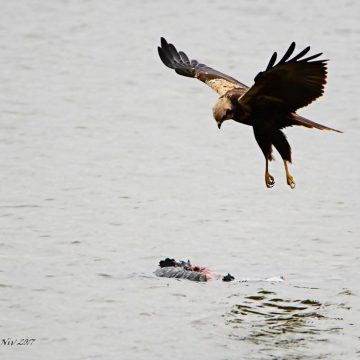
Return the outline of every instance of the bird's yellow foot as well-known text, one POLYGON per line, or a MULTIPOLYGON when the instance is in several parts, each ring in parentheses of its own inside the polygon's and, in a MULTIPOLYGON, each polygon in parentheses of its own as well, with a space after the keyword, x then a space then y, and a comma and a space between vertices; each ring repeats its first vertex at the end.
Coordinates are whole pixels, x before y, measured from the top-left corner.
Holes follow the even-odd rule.
POLYGON ((266 172, 265 175, 265 181, 267 188, 271 188, 273 187, 275 183, 274 178, 270 173, 266 172))
POLYGON ((284 160, 284 164, 286 175, 287 180, 287 184, 289 185, 291 189, 294 189, 295 187, 295 183, 293 177, 290 173, 288 169, 287 160, 284 160))
POLYGON ((291 187, 289 188, 294 189, 295 187, 295 183, 293 177, 293 175, 292 177, 289 173, 287 176, 287 184, 291 187))

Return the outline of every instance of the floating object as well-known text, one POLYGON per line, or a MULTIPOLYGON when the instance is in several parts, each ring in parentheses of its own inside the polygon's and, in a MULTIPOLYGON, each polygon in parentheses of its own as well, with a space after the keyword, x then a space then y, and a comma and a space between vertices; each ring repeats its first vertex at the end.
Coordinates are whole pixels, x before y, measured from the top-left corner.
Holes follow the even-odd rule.
MULTIPOLYGON (((200 282, 206 282, 210 280, 221 280, 225 282, 230 282, 235 280, 235 277, 229 273, 224 276, 220 274, 214 272, 205 267, 200 266, 191 264, 190 260, 186 261, 175 261, 175 259, 170 258, 166 258, 159 262, 159 268, 155 271, 155 275, 159 277, 173 278, 184 279, 200 282)), ((285 280, 281 275, 280 277, 273 277, 265 279, 244 279, 236 280, 239 282, 261 282, 265 281, 270 282, 281 282, 285 280)))
MULTIPOLYGON (((209 280, 219 280, 222 276, 213 272, 206 268, 196 265, 191 264, 190 259, 187 262, 179 260, 178 262, 173 259, 169 258, 160 261, 159 264, 160 268, 155 271, 155 275, 162 277, 175 278, 179 278, 186 279, 194 281, 205 282, 209 280)), ((225 281, 231 281, 227 280, 231 277, 234 279, 229 273, 225 281)))

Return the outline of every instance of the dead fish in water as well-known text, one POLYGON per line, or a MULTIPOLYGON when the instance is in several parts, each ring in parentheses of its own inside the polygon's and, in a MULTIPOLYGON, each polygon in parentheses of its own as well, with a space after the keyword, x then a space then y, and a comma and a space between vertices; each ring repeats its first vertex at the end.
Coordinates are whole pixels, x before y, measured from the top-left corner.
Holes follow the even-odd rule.
POLYGON ((205 282, 209 280, 217 280, 221 279, 224 281, 231 281, 235 278, 229 274, 225 276, 213 272, 207 268, 202 266, 196 265, 191 264, 190 260, 186 261, 175 261, 175 259, 167 258, 159 262, 159 268, 155 271, 155 275, 161 277, 186 279, 194 281, 205 282))
POLYGON ((159 262, 159 268, 155 271, 155 275, 162 277, 175 278, 179 278, 186 279, 194 281, 205 282, 211 280, 216 280, 231 281, 235 279, 232 275, 228 274, 225 276, 215 273, 209 269, 205 267, 200 266, 191 264, 190 260, 186 261, 175 261, 175 259, 167 258, 159 262))
MULTIPOLYGON (((224 276, 220 274, 216 273, 205 267, 200 266, 191 264, 190 260, 186 261, 175 261, 175 259, 170 258, 166 258, 159 262, 159 268, 154 272, 156 276, 161 277, 172 278, 187 279, 193 281, 202 282, 206 282, 210 280, 221 280, 225 282, 230 282, 235 280, 235 277, 229 273, 224 276)), ((255 282, 260 281, 277 282, 281 282, 285 280, 282 276, 278 277, 273 277, 266 279, 241 279, 237 282, 255 282)))

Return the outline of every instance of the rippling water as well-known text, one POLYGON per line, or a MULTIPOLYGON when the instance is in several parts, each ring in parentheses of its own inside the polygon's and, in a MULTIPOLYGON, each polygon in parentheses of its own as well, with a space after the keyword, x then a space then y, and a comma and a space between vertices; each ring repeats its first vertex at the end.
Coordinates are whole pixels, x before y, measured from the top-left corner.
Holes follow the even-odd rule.
POLYGON ((67 1, 2 1, 0 29, 0 251, 0 306, 1 312, 0 339, 35 338, 32 346, 1 345, 0 352, 3 358, 32 359, 74 359, 153 359, 161 357, 211 359, 354 359, 360 355, 359 257, 359 140, 358 79, 360 56, 359 2, 318 1, 311 4, 300 1, 241 1, 229 3, 210 1, 67 1), (281 161, 271 163, 276 185, 272 190, 265 189, 263 177, 264 162, 250 129, 235 123, 226 123, 219 133, 210 111, 217 95, 195 80, 179 77, 161 64, 155 49, 163 35, 192 57, 229 74, 250 85, 255 74, 266 65, 273 51, 283 52, 294 39, 300 48, 310 45, 330 59, 329 78, 324 97, 299 113, 326 125, 344 130, 344 135, 296 128, 285 131, 293 147, 294 163, 291 167, 297 186, 293 192, 286 185, 281 161), (154 277, 157 261, 166 256, 193 261, 221 273, 230 272, 238 278, 286 277, 283 283, 260 282, 234 283, 211 282, 204 284, 154 277))

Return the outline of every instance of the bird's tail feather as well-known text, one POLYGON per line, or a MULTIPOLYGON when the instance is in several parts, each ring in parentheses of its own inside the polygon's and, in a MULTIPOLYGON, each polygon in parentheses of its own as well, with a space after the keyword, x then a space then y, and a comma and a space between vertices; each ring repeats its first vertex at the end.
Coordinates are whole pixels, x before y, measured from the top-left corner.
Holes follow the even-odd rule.
POLYGON ((294 118, 293 119, 296 125, 304 126, 310 128, 316 128, 320 130, 329 130, 334 131, 340 133, 342 133, 342 131, 328 127, 312 121, 303 117, 298 115, 299 114, 294 114, 294 118))

